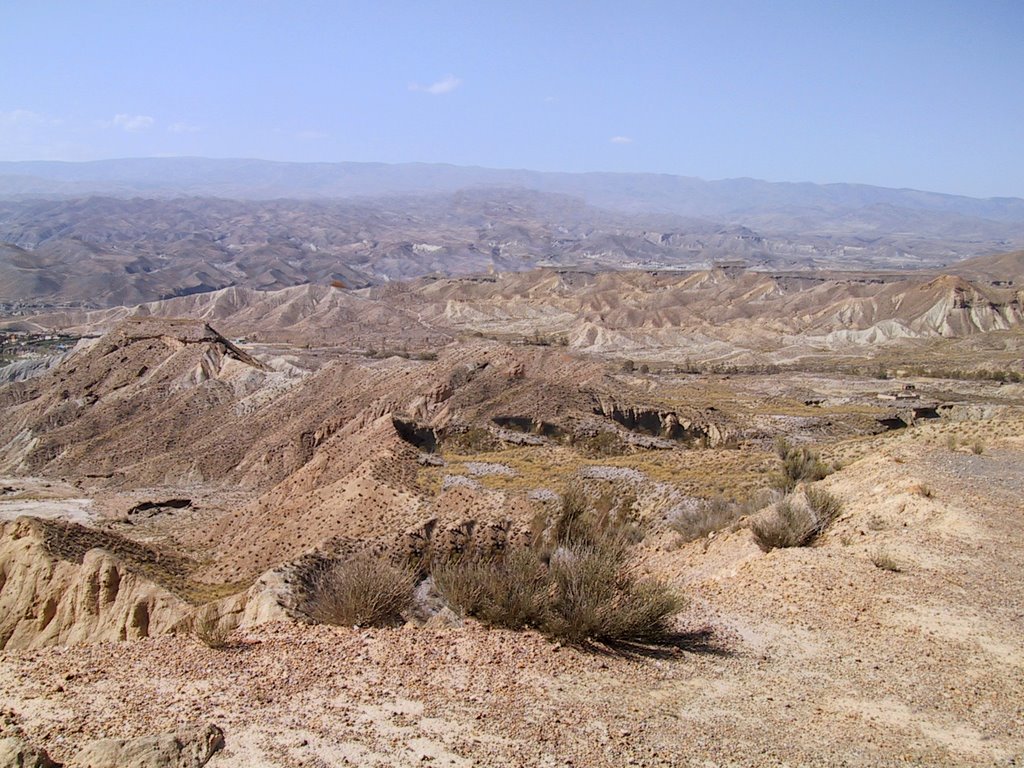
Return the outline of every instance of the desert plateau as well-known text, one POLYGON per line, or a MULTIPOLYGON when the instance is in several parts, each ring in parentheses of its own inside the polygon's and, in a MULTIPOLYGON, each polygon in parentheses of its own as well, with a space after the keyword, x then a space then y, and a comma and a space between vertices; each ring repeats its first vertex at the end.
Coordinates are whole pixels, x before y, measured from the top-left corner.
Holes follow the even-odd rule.
POLYGON ((14 0, 0 9, 0 768, 1024 768, 1024 99, 1024 6, 1014 1, 822 3, 800 0, 490 3, 442 0, 66 3, 14 0))
MULTIPOLYGON (((175 292, 163 269, 134 268, 171 241, 182 254, 218 238, 154 228, 150 217, 168 202, 62 201, 82 233, 104 225, 96 206, 121 210, 118 229, 133 238, 36 234, 29 268, 25 234, 10 238, 8 269, 54 289, 8 297, 0 394, 0 686, 4 691, 4 748, 27 765, 700 765, 1012 765, 1024 752, 1024 604, 1020 531, 1024 485, 1021 251, 907 268, 848 261, 844 268, 719 259, 715 249, 695 260, 689 242, 661 240, 663 265, 641 269, 538 241, 547 263, 520 256, 514 271, 498 258, 521 240, 488 242, 526 215, 504 190, 459 193, 445 230, 487 224, 474 237, 488 261, 415 261, 446 250, 440 230, 413 233, 384 219, 376 236, 412 257, 390 276, 331 249, 349 220, 332 219, 339 232, 292 263, 291 286, 253 282, 175 292), (45 242, 77 242, 76 280, 43 255, 45 242), (70 293, 99 279, 118 292, 70 293)), ((8 207, 6 232, 53 230, 54 207, 8 207)), ((252 261, 246 231, 229 224, 239 242, 221 271, 252 261)), ((295 204, 291 213, 309 227, 326 214, 295 204)), ((586 207, 563 202, 543 215, 576 217, 586 207)), ((261 202, 201 206, 206 217, 219 208, 259 211, 261 202)))

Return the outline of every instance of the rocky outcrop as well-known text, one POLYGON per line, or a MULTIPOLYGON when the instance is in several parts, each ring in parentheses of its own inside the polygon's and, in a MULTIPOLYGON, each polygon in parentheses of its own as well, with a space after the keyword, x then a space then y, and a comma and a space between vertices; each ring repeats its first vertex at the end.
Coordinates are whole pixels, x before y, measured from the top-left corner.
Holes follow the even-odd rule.
POLYGON ((211 724, 173 733, 127 739, 103 739, 88 744, 67 763, 66 768, 202 768, 224 745, 223 731, 215 725, 211 724))
MULTIPOLYGON (((102 548, 92 548, 80 555, 70 549, 63 558, 48 545, 46 523, 30 518, 20 518, 0 527, 0 648, 32 648, 53 645, 141 638, 167 632, 190 611, 190 606, 171 592, 139 574, 113 553, 102 548)), ((70 536, 76 532, 69 526, 70 536)))
POLYGON ((611 400, 602 399, 594 410, 595 414, 605 416, 631 431, 650 436, 690 443, 695 443, 708 447, 716 447, 723 444, 731 435, 726 428, 709 420, 690 417, 670 411, 640 406, 626 406, 611 400))
MULTIPOLYGON (((198 607, 146 575, 144 559, 160 557, 141 545, 107 536, 107 548, 89 545, 104 542, 103 534, 81 526, 23 517, 0 526, 0 649, 21 649, 138 639, 163 634, 188 632, 199 613, 207 624, 211 619, 226 630, 289 618, 282 606, 285 587, 273 572, 264 575, 248 590, 198 607), (124 548, 120 555, 112 550, 124 548)), ((175 563, 149 563, 152 570, 167 569, 166 581, 175 577, 175 563)))
POLYGON ((0 768, 60 768, 60 765, 50 758, 46 750, 32 745, 18 721, 17 715, 12 711, 0 711, 0 768))

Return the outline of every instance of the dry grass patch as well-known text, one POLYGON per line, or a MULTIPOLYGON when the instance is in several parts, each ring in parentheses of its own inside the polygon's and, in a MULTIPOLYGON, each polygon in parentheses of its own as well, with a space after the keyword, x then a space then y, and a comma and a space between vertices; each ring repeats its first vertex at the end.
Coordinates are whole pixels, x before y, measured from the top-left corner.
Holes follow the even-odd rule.
POLYGON ((887 551, 880 547, 871 553, 870 557, 874 566, 879 569, 896 573, 902 572, 902 569, 897 562, 887 551))
POLYGON ((742 516, 743 511, 741 506, 718 495, 712 499, 700 501, 693 509, 681 510, 671 516, 668 522, 669 529, 679 534, 683 542, 689 542, 701 539, 732 524, 742 516))
POLYGON ((637 576, 630 552, 638 533, 623 510, 628 504, 616 504, 601 512, 576 489, 567 490, 560 509, 532 546, 513 548, 485 558, 467 555, 435 565, 432 572, 435 588, 454 611, 492 625, 515 629, 532 628, 561 641, 582 647, 595 642, 611 647, 635 649, 677 644, 682 637, 671 626, 682 605, 681 598, 662 581, 637 576))
POLYGON ((300 577, 303 587, 299 607, 302 612, 316 622, 341 626, 386 626, 403 622, 403 615, 412 605, 416 573, 411 567, 393 564, 384 559, 368 554, 359 554, 350 558, 338 560, 320 559, 313 562, 300 577))
POLYGON ((749 526, 759 546, 766 551, 778 548, 799 547, 812 545, 830 525, 841 515, 843 508, 841 501, 828 491, 810 486, 804 489, 801 500, 800 495, 792 494, 776 504, 773 510, 752 520, 749 526))

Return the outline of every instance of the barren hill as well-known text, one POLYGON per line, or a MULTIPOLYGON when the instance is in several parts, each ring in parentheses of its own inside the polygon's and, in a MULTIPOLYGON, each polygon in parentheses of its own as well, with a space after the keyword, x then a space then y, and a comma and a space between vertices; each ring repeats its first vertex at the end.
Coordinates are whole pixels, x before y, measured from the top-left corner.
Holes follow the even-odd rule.
POLYGON ((699 217, 653 208, 613 211, 592 207, 588 198, 515 186, 494 186, 369 199, 233 200, 206 197, 134 199, 104 197, 0 202, 0 301, 9 304, 112 306, 205 292, 232 286, 269 290, 304 284, 337 284, 352 288, 421 276, 528 270, 543 266, 591 269, 694 269, 726 261, 764 270, 932 267, 1024 244, 1024 220, 1014 219, 1013 208, 991 203, 994 219, 981 219, 928 203, 912 210, 840 201, 817 209, 739 207, 718 219, 714 205, 699 217))
POLYGON ((21 329, 62 329, 81 338, 25 334, 2 337, 21 361, 0 387, 0 691, 0 751, 44 748, 64 760, 88 740, 176 732, 212 717, 225 730, 225 747, 207 765, 549 765, 552 752, 583 766, 758 764, 874 766, 895 761, 941 766, 1010 764, 1021 752, 1019 701, 1024 697, 1020 520, 1024 412, 1022 290, 1006 276, 1020 254, 968 262, 963 271, 764 271, 724 265, 687 271, 548 268, 466 276, 428 276, 359 288, 305 284, 265 292, 241 285, 131 306, 15 315, 8 323, 21 329), (387 581, 324 577, 359 562, 400 575, 403 604, 381 620, 311 610, 311 595, 388 594, 387 581), (592 630, 661 613, 669 611, 624 641, 592 630), (580 639, 548 621, 552 610, 592 632, 580 639), (476 608, 494 583, 503 598, 476 608))
MULTIPOLYGON (((397 352, 431 355, 463 336, 476 335, 519 344, 563 344, 575 350, 621 359, 645 360, 670 365, 701 361, 744 365, 799 361, 838 351, 863 358, 944 339, 961 340, 966 349, 991 333, 1007 333, 1006 351, 1014 350, 1023 314, 1021 288, 1008 279, 972 279, 938 271, 885 273, 851 272, 766 272, 717 268, 690 272, 604 272, 558 269, 458 278, 432 278, 353 291, 323 286, 304 286, 265 292, 236 288, 122 308, 90 312, 75 311, 22 317, 17 325, 90 334, 127 317, 198 317, 215 324, 230 336, 262 341, 337 346, 369 355, 397 352)), ((1013 263, 1010 257, 973 261, 967 272, 983 278, 988 264, 1013 263)))

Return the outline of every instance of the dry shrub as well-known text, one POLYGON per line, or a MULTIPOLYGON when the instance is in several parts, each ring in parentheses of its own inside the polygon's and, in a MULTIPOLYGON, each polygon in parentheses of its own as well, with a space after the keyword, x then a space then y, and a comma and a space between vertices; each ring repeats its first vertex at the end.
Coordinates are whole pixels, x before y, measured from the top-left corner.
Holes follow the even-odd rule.
POLYGON ((919 483, 911 487, 912 492, 924 498, 929 499, 934 498, 934 491, 927 483, 919 483))
POLYGON ((629 570, 627 548, 621 540, 608 540, 600 543, 574 543, 557 551, 549 566, 549 579, 552 585, 551 598, 542 628, 546 634, 573 644, 582 644, 594 640, 612 646, 624 644, 661 645, 673 636, 671 622, 682 606, 680 598, 662 582, 652 579, 639 579, 629 570))
POLYGON ((490 624, 515 629, 534 628, 551 637, 579 646, 597 641, 610 646, 655 646, 679 642, 671 627, 672 618, 680 611, 681 601, 663 582, 638 578, 630 567, 631 529, 593 513, 581 496, 569 494, 553 527, 553 543, 514 548, 485 559, 460 558, 436 565, 433 574, 436 589, 455 611, 490 624))
POLYGON ((985 448, 984 444, 979 438, 972 443, 971 448, 972 452, 976 455, 980 455, 984 453, 985 448))
POLYGON ((723 529, 740 518, 744 514, 742 506, 729 502, 721 496, 700 502, 694 509, 681 511, 672 516, 667 524, 669 528, 680 535, 685 543, 707 537, 710 533, 723 529))
POLYGON ((759 546, 766 551, 776 548, 810 546, 839 516, 843 509, 841 501, 828 491, 810 486, 805 488, 803 494, 806 504, 800 504, 791 496, 777 503, 773 513, 755 519, 750 523, 750 528, 759 546))
POLYGON ((843 508, 842 502, 834 495, 826 490, 813 486, 809 486, 804 489, 804 495, 810 508, 816 519, 814 536, 818 536, 836 520, 842 514, 843 508))
POLYGON ((630 446, 620 438, 615 430, 602 430, 594 434, 574 438, 573 445, 582 453, 591 457, 620 456, 630 453, 630 446))
POLYGON ((486 623, 513 629, 539 626, 543 617, 548 587, 545 566, 536 552, 529 548, 514 548, 491 558, 475 559, 465 556, 436 565, 432 572, 436 589, 455 612, 463 616, 472 616, 486 623))
POLYGON ((778 503, 772 513, 755 519, 750 524, 750 528, 759 546, 766 551, 777 548, 804 546, 808 541, 815 524, 815 520, 810 510, 786 500, 778 503))
POLYGON ((881 547, 871 554, 871 560, 875 567, 884 570, 897 573, 901 572, 902 569, 892 556, 881 547))
POLYGON ((415 572, 411 567, 395 565, 383 559, 367 554, 360 554, 346 560, 329 560, 318 564, 307 576, 305 594, 300 609, 317 622, 341 626, 383 626, 401 623, 403 612, 411 606, 416 578, 415 572))
POLYGON ((486 428, 478 427, 470 427, 460 431, 455 431, 445 436, 444 447, 456 453, 467 454, 484 453, 498 450, 502 445, 501 441, 486 428))
POLYGON ((198 640, 211 649, 220 650, 228 647, 230 643, 231 628, 219 621, 219 617, 215 611, 207 610, 194 615, 190 623, 191 632, 198 640))
POLYGON ((821 462, 818 452, 806 447, 793 447, 785 440, 780 438, 776 443, 776 451, 782 463, 782 471, 772 476, 772 485, 784 493, 791 493, 800 482, 814 482, 825 478, 832 472, 832 468, 821 462))
POLYGON ((557 547, 573 542, 595 544, 602 541, 620 538, 630 543, 638 543, 643 537, 643 532, 635 520, 635 496, 631 495, 617 498, 610 495, 603 495, 593 504, 578 485, 570 485, 562 494, 561 503, 553 521, 535 542, 548 556, 557 547))

